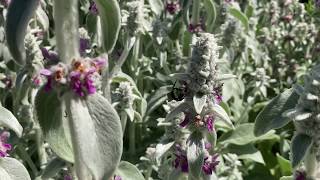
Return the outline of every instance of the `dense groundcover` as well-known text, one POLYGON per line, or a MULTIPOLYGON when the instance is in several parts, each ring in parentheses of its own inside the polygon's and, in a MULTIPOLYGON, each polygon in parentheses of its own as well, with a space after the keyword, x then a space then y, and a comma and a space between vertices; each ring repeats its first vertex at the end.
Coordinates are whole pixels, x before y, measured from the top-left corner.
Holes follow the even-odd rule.
POLYGON ((320 180, 320 67, 319 63, 320 47, 320 0, 275 0, 0 0, 0 180, 155 180, 320 180))

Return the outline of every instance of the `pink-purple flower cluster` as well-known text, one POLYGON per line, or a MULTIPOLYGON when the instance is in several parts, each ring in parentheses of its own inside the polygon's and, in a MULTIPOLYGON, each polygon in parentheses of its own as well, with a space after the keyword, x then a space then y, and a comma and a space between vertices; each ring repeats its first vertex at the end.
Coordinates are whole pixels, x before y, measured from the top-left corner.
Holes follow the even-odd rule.
POLYGON ((93 1, 91 1, 89 9, 90 13, 92 13, 94 15, 98 15, 99 13, 95 2, 93 1))
POLYGON ((0 157, 4 157, 8 156, 8 150, 9 152, 12 148, 12 146, 11 145, 7 143, 7 139, 9 138, 10 134, 10 133, 6 131, 2 131, 4 132, 1 132, 0 137, 0 157))
POLYGON ((98 90, 95 84, 95 80, 99 78, 102 70, 106 64, 106 59, 102 58, 89 59, 83 59, 75 60, 72 62, 70 67, 62 63, 53 66, 49 69, 41 69, 40 74, 46 77, 47 81, 44 87, 44 91, 49 91, 56 87, 66 86, 71 88, 72 91, 79 96, 82 97, 86 95, 94 94, 98 90))
POLYGON ((175 14, 178 10, 179 12, 180 7, 179 2, 174 2, 172 1, 168 2, 167 0, 166 5, 166 11, 167 11, 171 14, 175 14))
POLYGON ((209 132, 211 132, 215 130, 214 125, 215 119, 213 115, 206 115, 202 118, 199 114, 193 117, 190 112, 189 114, 188 111, 185 115, 184 119, 180 124, 179 123, 180 127, 185 127, 191 123, 192 123, 197 127, 206 127, 209 132))
POLYGON ((304 171, 297 170, 294 175, 295 179, 294 177, 294 180, 306 180, 307 178, 306 172, 304 171))
MULTIPOLYGON (((175 154, 174 152, 175 158, 173 162, 173 166, 177 169, 178 169, 182 172, 187 173, 189 172, 189 169, 187 157, 185 150, 182 149, 180 145, 176 145, 175 148, 175 154)), ((212 156, 211 155, 207 155, 204 159, 204 162, 202 166, 202 171, 207 175, 211 175, 216 169, 216 167, 219 163, 218 159, 217 161, 218 155, 216 154, 212 156)), ((207 150, 211 148, 212 147, 210 143, 206 143, 206 148, 207 150)))
POLYGON ((204 27, 203 23, 199 23, 197 24, 189 24, 188 27, 188 31, 191 33, 198 33, 204 31, 204 27))

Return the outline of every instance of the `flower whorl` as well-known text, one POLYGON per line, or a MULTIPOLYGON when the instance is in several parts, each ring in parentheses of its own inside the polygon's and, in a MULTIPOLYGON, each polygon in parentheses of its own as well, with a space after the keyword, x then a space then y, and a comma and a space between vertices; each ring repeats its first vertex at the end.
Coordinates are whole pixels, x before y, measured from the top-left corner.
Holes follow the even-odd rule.
POLYGON ((205 33, 201 33, 197 38, 196 42, 193 46, 193 50, 192 54, 191 61, 188 68, 188 72, 190 76, 190 81, 186 83, 188 83, 188 87, 190 88, 192 95, 203 94, 201 95, 210 94, 217 86, 216 80, 217 72, 216 62, 219 56, 218 50, 221 48, 217 44, 217 40, 213 34, 205 33))

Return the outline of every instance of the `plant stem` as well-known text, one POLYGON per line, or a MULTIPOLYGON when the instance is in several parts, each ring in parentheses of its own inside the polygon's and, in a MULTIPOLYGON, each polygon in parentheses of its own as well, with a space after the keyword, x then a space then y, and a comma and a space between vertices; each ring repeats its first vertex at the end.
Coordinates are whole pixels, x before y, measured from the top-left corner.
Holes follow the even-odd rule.
POLYGON ((74 58, 79 58, 79 34, 78 30, 79 26, 78 17, 79 17, 78 8, 78 0, 54 0, 54 16, 55 26, 56 38, 58 53, 62 61, 67 64, 70 64, 74 58))
POLYGON ((130 51, 135 43, 135 38, 133 38, 129 37, 126 42, 124 49, 120 57, 117 61, 115 65, 112 69, 110 73, 110 79, 111 79, 120 72, 121 68, 128 56, 130 52, 130 51))
POLYGON ((135 139, 135 122, 131 121, 129 121, 129 153, 131 158, 133 159, 133 155, 134 156, 136 152, 135 139))
POLYGON ((306 155, 305 160, 305 164, 306 172, 308 177, 313 179, 317 179, 317 172, 318 174, 317 170, 318 168, 317 165, 318 167, 317 161, 315 155, 311 150, 312 149, 309 149, 306 155))
POLYGON ((36 166, 33 162, 29 155, 24 148, 19 145, 18 144, 17 149, 18 153, 20 154, 20 158, 26 161, 26 162, 30 168, 35 178, 36 177, 38 176, 38 170, 36 166))
POLYGON ((193 0, 192 11, 192 15, 191 24, 195 25, 199 24, 200 20, 200 0, 193 0))

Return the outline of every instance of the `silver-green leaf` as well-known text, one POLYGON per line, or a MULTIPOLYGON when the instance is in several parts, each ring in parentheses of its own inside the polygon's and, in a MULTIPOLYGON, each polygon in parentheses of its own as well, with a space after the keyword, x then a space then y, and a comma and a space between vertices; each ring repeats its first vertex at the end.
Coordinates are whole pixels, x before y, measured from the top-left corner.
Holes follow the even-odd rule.
POLYGON ((272 99, 270 103, 259 113, 255 121, 254 133, 257 137, 258 136, 262 135, 268 132, 269 130, 274 129, 280 128, 284 126, 289 123, 292 119, 283 116, 282 114, 286 111, 295 107, 297 102, 298 102, 299 96, 297 92, 292 89, 289 89, 272 99))
POLYGON ((292 167, 294 168, 298 166, 305 156, 306 153, 310 147, 312 143, 312 139, 310 136, 303 134, 299 134, 301 133, 297 134, 293 137, 291 145, 291 151, 292 155, 291 160, 292 167))
POLYGON ((17 64, 22 65, 26 64, 26 54, 24 44, 24 39, 25 37, 28 24, 38 6, 39 2, 39 0, 12 0, 9 7, 7 15, 6 28, 6 36, 8 47, 12 56, 17 64))
POLYGON ((106 52, 111 52, 113 49, 116 43, 120 29, 121 25, 121 17, 119 4, 117 0, 95 0, 95 3, 96 2, 101 20, 102 39, 103 47, 106 52))
POLYGON ((0 158, 0 179, 7 180, 31 180, 30 176, 27 170, 22 163, 15 159, 10 157, 0 158))
POLYGON ((75 152, 75 166, 78 178, 82 180, 93 178, 94 179, 108 179, 112 176, 118 165, 122 154, 122 129, 119 116, 110 103, 102 95, 96 94, 86 97, 86 99, 81 99, 74 95, 66 94, 67 102, 67 109, 71 130, 73 147, 75 152))
POLYGON ((20 136, 21 138, 23 129, 22 127, 16 118, 10 111, 5 108, 0 106, 0 126, 8 128, 12 130, 16 133, 19 138, 20 136))

